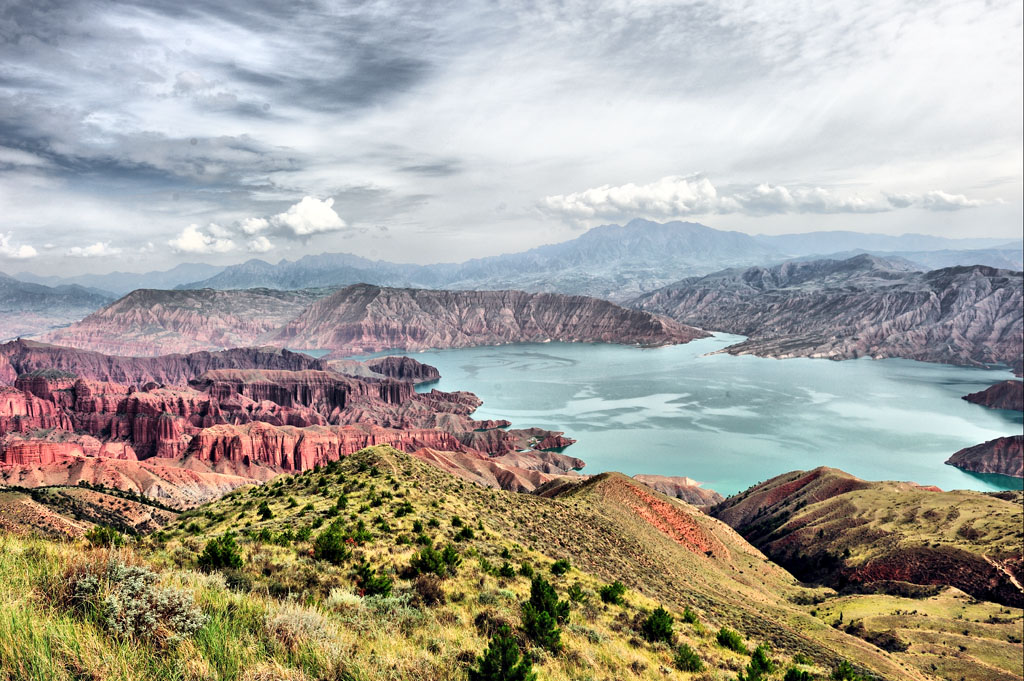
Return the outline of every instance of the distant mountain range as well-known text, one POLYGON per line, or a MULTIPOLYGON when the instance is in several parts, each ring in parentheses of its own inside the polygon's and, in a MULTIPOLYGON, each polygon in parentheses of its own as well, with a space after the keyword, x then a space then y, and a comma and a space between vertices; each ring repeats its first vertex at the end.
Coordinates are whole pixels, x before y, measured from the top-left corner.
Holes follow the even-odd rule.
POLYGON ((69 324, 87 315, 96 309, 111 302, 115 296, 72 285, 52 287, 20 281, 0 272, 0 341, 10 340, 19 336, 37 333, 69 324))
POLYGON ((1024 273, 975 265, 917 272, 905 262, 888 260, 865 254, 844 260, 791 261, 778 266, 727 270, 702 277, 687 278, 629 302, 629 306, 669 316, 685 324, 749 336, 747 341, 730 347, 729 353, 777 357, 821 357, 839 359, 863 357, 896 357, 964 365, 1005 364, 1021 371, 1024 273))
POLYGON ((514 253, 450 263, 419 265, 372 260, 348 253, 326 253, 272 263, 256 258, 228 268, 188 262, 166 271, 137 274, 118 272, 101 275, 81 275, 67 278, 19 273, 21 281, 49 285, 80 285, 118 296, 136 289, 227 289, 264 288, 287 290, 330 287, 336 288, 358 283, 410 288, 485 290, 517 290, 587 295, 621 302, 687 277, 707 274, 727 268, 774 265, 793 258, 844 259, 864 252, 905 261, 920 271, 960 265, 979 265, 1018 270, 1024 268, 1024 243, 995 239, 953 239, 915 234, 895 236, 842 231, 752 236, 739 232, 718 230, 696 223, 673 221, 664 224, 638 219, 627 224, 598 226, 571 240, 514 253))

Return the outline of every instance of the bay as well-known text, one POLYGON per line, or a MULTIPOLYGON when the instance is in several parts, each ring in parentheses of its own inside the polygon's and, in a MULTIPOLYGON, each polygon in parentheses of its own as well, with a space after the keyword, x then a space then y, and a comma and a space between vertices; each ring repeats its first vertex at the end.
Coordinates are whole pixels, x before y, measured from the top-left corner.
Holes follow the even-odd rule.
POLYGON ((468 390, 485 401, 475 418, 507 418, 516 427, 536 426, 564 432, 578 442, 564 451, 586 461, 586 473, 609 471, 689 476, 726 495, 790 470, 832 466, 868 480, 906 480, 947 489, 994 490, 1020 488, 1021 482, 1007 477, 965 473, 943 463, 954 451, 998 437, 1022 432, 1020 413, 986 409, 960 398, 1013 375, 1007 370, 967 368, 897 359, 875 360, 772 359, 711 353, 743 339, 737 335, 717 334, 713 337, 677 346, 647 349, 607 344, 522 344, 420 352, 412 356, 439 369, 442 379, 417 389, 468 390))

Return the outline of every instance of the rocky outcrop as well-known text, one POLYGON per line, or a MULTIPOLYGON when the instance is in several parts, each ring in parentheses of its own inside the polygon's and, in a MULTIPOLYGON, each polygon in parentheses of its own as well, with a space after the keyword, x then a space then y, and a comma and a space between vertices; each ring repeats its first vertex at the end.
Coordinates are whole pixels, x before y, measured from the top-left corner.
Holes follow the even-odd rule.
POLYGON ((417 361, 408 357, 389 356, 365 361, 364 365, 373 371, 384 376, 400 380, 412 382, 416 384, 439 380, 440 372, 434 367, 417 361))
POLYGON ((1024 381, 1008 380, 996 384, 984 390, 964 396, 963 400, 990 408, 1020 411, 1024 411, 1024 381))
POLYGON ((653 346, 687 342, 705 336, 702 332, 644 312, 627 310, 609 302, 592 298, 551 294, 531 294, 518 291, 442 291, 386 288, 361 284, 348 287, 312 304, 274 337, 276 343, 287 346, 331 349, 342 355, 370 353, 391 349, 415 350, 547 341, 620 343, 653 346))
POLYGON ((71 419, 52 402, 39 398, 32 394, 10 387, 0 386, 0 435, 11 432, 24 432, 32 430, 58 428, 67 430, 72 428, 71 419))
POLYGON ((792 261, 775 267, 728 270, 699 278, 686 279, 633 300, 631 307, 671 316, 682 323, 748 336, 748 340, 726 348, 728 353, 778 357, 821 357, 834 359, 895 357, 972 366, 999 364, 1017 366, 1024 350, 1023 273, 978 266, 948 268, 924 273, 911 271, 899 264, 864 254, 847 260, 792 261))
POLYGON ((971 447, 960 450, 951 456, 945 463, 959 468, 963 470, 978 473, 994 473, 1019 478, 1024 478, 1024 436, 1016 435, 1008 437, 1002 437, 971 447))
POLYGON ((118 355, 151 356, 172 353, 184 353, 259 345, 261 340, 298 315, 312 302, 329 292, 325 290, 284 291, 259 289, 235 291, 217 291, 210 289, 175 291, 139 289, 108 305, 69 327, 53 331, 40 338, 46 342, 118 355))
POLYGON ((518 492, 533 492, 538 488, 564 477, 577 477, 574 470, 582 466, 582 462, 564 455, 545 453, 563 459, 549 458, 542 461, 537 453, 512 453, 500 456, 488 456, 479 452, 440 451, 432 448, 421 448, 412 452, 413 456, 453 475, 480 485, 518 492))
POLYGON ((677 498, 697 506, 705 506, 715 504, 725 500, 717 491, 701 487, 701 483, 686 477, 639 474, 631 477, 636 480, 667 496, 677 498))

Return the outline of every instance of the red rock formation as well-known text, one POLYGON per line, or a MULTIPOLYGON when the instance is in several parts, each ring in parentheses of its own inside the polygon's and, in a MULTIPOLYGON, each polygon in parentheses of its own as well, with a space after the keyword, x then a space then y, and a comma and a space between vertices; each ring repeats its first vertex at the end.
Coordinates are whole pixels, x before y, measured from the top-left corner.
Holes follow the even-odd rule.
POLYGON ((32 430, 53 428, 72 429, 71 419, 53 403, 17 389, 0 386, 0 435, 11 432, 24 432, 32 430))
POLYGON ((636 480, 668 496, 680 499, 694 505, 703 506, 715 504, 725 500, 722 496, 714 490, 702 488, 701 483, 686 477, 639 474, 631 477, 636 480))
POLYGON ((962 398, 967 401, 994 409, 1024 411, 1024 381, 1007 380, 991 386, 985 390, 967 395, 962 398))
POLYGON ((420 383, 434 381, 440 379, 440 373, 435 367, 421 363, 409 357, 389 356, 365 361, 364 365, 373 371, 384 376, 414 383, 420 383))
POLYGON ((972 447, 963 449, 955 453, 945 463, 971 472, 982 473, 993 473, 1020 478, 1024 478, 1024 436, 1020 435, 998 438, 972 447))

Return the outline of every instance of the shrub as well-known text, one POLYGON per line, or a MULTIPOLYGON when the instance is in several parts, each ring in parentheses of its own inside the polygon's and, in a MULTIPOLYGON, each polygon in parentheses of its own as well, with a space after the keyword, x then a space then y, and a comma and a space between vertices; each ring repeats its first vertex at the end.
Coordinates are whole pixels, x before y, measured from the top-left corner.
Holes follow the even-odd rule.
POLYGON ((569 605, 568 601, 559 601, 554 588, 541 577, 537 576, 532 579, 530 600, 521 604, 524 632, 541 647, 557 653, 561 648, 560 636, 561 632, 557 625, 568 621, 569 605))
POLYGON ((717 634, 716 639, 719 645, 728 649, 744 654, 747 652, 746 648, 739 633, 735 631, 723 626, 717 634))
POLYGON ((423 532, 424 528, 422 521, 418 520, 414 520, 412 526, 412 531, 417 534, 421 534, 423 532))
POLYGON ((347 543, 347 538, 337 525, 333 524, 318 535, 314 542, 313 551, 313 559, 326 561, 336 565, 343 563, 351 557, 352 552, 347 543))
POLYGON ((627 589, 620 581, 616 580, 611 584, 600 587, 599 594, 603 602, 622 606, 624 603, 624 595, 627 589))
POLYGON ((469 670, 469 681, 535 681, 536 673, 532 671, 532 664, 530 660, 521 654, 516 641, 512 636, 511 631, 507 625, 501 627, 492 639, 487 650, 477 660, 477 665, 469 670))
POLYGON ((534 569, 531 563, 527 561, 523 561, 520 567, 519 574, 524 577, 531 579, 534 577, 534 569))
POLYGON ((675 667, 681 671, 694 672, 698 672, 703 671, 705 666, 702 660, 694 650, 688 645, 684 643, 677 648, 673 659, 675 667))
POLYGON ((413 589, 425 605, 445 604, 446 598, 441 581, 436 575, 428 574, 424 574, 417 577, 413 584, 413 589))
POLYGON ((767 644, 761 643, 755 650, 750 661, 747 666, 745 674, 741 672, 738 676, 737 681, 760 681, 775 670, 775 664, 770 658, 770 649, 767 644))
POLYGON ((689 606, 685 606, 682 617, 683 623, 694 624, 694 625, 699 623, 699 619, 696 613, 689 608, 689 606))
POLYGON ((355 570, 353 574, 361 596, 390 596, 392 588, 392 579, 386 575, 381 574, 367 563, 363 561, 355 570))
POLYGON ((123 546, 125 542, 124 536, 114 528, 103 525, 96 525, 85 534, 85 538, 92 546, 117 547, 123 546))
POLYGON ((236 542, 234 533, 229 531, 220 537, 209 540, 198 559, 198 566, 205 571, 221 569, 239 569, 243 563, 241 552, 236 542))
POLYGON ((782 681, 813 681, 814 677, 810 672, 800 669, 794 666, 792 666, 787 669, 782 681))
POLYGON ((158 586, 158 575, 144 566, 129 566, 112 557, 103 567, 90 566, 76 570, 68 578, 68 589, 71 603, 80 611, 96 613, 98 622, 111 636, 123 640, 151 641, 170 645, 194 634, 205 625, 207 618, 195 604, 191 595, 184 591, 158 586))
POLYGON ((510 562, 506 560, 498 570, 497 572, 498 576, 506 578, 513 578, 516 576, 516 572, 514 568, 510 562))
POLYGON ((263 521, 268 520, 274 517, 273 513, 269 506, 268 502, 265 500, 260 503, 260 504, 257 510, 257 514, 263 521))
POLYGON ((455 575, 458 567, 462 560, 454 546, 450 544, 446 545, 444 549, 439 551, 428 544, 415 554, 410 561, 410 568, 414 575, 427 574, 433 574, 441 578, 455 575))
POLYGON ((558 576, 564 575, 571 569, 571 565, 569 561, 565 559, 559 559, 553 563, 551 569, 552 573, 558 576))
POLYGON ((464 523, 459 516, 456 515, 452 517, 451 522, 452 527, 458 528, 462 527, 464 523))
POLYGON ((578 582, 574 582, 568 589, 567 594, 571 601, 577 603, 584 603, 589 599, 578 582))
POLYGON ((641 632, 646 641, 653 642, 663 641, 667 643, 671 643, 674 635, 673 628, 673 618, 663 607, 659 606, 656 610, 651 613, 644 621, 641 628, 641 632))
POLYGON ((456 541, 472 540, 475 536, 473 529, 469 527, 463 527, 455 536, 456 541))
POLYGON ((856 671, 852 664, 844 660, 834 667, 830 678, 836 681, 861 681, 864 677, 856 671))

